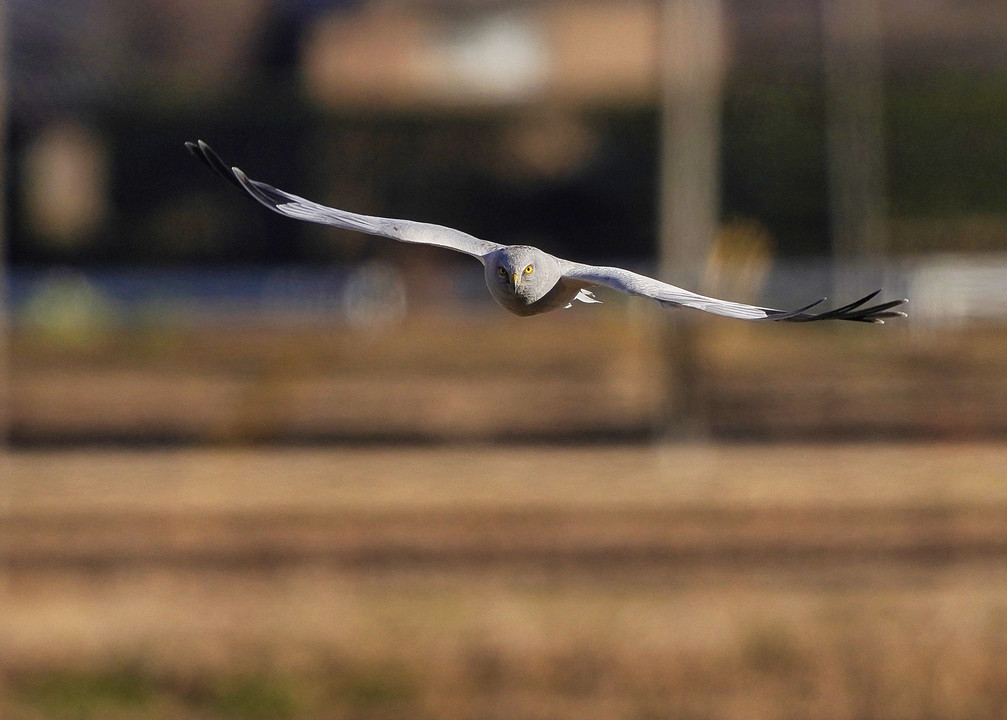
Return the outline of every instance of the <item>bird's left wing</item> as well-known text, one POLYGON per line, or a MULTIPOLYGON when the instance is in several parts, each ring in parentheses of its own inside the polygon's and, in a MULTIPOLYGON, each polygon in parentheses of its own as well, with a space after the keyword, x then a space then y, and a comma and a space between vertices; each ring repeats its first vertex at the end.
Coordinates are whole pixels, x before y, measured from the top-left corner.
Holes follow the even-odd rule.
POLYGON ((432 245, 458 251, 481 259, 487 254, 504 246, 483 240, 451 228, 426 223, 378 217, 358 214, 322 205, 249 178, 237 167, 228 167, 206 143, 200 140, 195 143, 185 142, 187 149, 217 173, 262 204, 276 212, 291 218, 353 230, 405 242, 432 245))
POLYGON ((844 320, 875 323, 883 323, 885 318, 906 316, 904 312, 893 309, 907 302, 904 298, 873 305, 866 304, 881 292, 876 291, 850 304, 831 310, 818 313, 807 312, 821 303, 823 299, 796 310, 786 311, 722 300, 701 295, 622 268, 600 267, 564 261, 564 277, 594 285, 604 286, 628 294, 650 298, 667 307, 687 307, 737 319, 800 322, 827 320, 844 320))

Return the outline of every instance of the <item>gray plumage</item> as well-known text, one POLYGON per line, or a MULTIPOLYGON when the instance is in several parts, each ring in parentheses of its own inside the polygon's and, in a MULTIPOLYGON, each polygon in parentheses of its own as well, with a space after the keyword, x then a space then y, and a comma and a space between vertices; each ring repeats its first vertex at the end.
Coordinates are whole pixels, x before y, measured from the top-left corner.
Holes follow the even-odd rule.
POLYGON ((200 140, 196 143, 186 142, 189 151, 216 172, 271 210, 291 218, 354 230, 405 242, 432 245, 461 252, 477 258, 484 266, 485 281, 492 297, 505 309, 520 316, 534 315, 569 306, 575 301, 598 302, 586 287, 602 286, 627 294, 648 298, 668 307, 687 307, 737 319, 803 322, 835 319, 882 324, 885 318, 904 316, 904 312, 894 309, 908 301, 901 299, 867 305, 880 291, 876 291, 848 305, 820 313, 809 313, 821 300, 794 311, 784 311, 707 297, 622 268, 593 266, 569 261, 530 246, 500 244, 480 239, 451 228, 419 222, 362 215, 318 204, 249 178, 237 167, 228 167, 206 143, 200 140))

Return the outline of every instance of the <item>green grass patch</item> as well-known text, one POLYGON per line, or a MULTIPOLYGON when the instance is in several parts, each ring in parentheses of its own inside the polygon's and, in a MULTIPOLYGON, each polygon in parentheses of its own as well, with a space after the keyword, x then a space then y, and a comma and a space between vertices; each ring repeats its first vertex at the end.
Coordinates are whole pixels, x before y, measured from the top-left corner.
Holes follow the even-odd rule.
POLYGON ((9 679, 8 689, 12 700, 24 717, 61 719, 187 717, 259 720, 292 718, 303 709, 294 682, 286 678, 275 678, 265 674, 217 675, 192 680, 151 672, 139 665, 125 663, 96 668, 64 668, 14 673, 9 679))
POLYGON ((58 718, 96 718, 129 716, 148 709, 154 702, 159 690, 156 682, 137 665, 125 664, 99 669, 60 669, 17 674, 9 678, 9 692, 23 704, 32 708, 43 717, 58 718))

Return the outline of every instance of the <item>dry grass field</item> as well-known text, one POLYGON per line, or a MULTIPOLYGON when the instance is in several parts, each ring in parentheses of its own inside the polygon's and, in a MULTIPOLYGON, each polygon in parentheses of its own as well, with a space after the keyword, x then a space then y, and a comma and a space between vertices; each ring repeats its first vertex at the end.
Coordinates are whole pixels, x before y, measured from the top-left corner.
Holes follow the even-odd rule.
POLYGON ((6 557, 0 636, 4 718, 538 718, 920 720, 1003 718, 1007 712, 1007 444, 746 445, 721 443, 689 446, 234 449, 12 451, 0 457, 5 495, 0 536, 6 557))
POLYGON ((25 330, 13 334, 10 376, 10 408, 13 437, 27 445, 55 441, 226 443, 310 441, 512 441, 544 436, 554 440, 649 437, 669 406, 676 417, 685 403, 696 407, 715 437, 786 440, 931 438, 962 439, 1005 437, 1007 425, 1007 331, 999 327, 928 330, 903 322, 877 327, 747 325, 713 317, 693 327, 692 366, 681 372, 692 392, 687 403, 668 388, 684 358, 682 336, 671 334, 668 314, 614 299, 590 310, 516 319, 505 315, 418 314, 392 329, 328 325, 261 326, 229 323, 187 326, 126 326, 78 336, 25 330))

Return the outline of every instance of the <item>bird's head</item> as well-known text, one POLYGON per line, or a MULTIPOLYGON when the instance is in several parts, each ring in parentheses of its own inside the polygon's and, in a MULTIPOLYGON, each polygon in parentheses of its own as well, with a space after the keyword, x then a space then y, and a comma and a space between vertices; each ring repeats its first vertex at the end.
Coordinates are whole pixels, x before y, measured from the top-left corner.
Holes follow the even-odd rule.
POLYGON ((500 291, 530 304, 543 297, 556 282, 556 273, 550 272, 555 261, 552 257, 530 246, 509 246, 499 251, 492 256, 487 266, 487 280, 492 279, 500 291))

